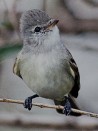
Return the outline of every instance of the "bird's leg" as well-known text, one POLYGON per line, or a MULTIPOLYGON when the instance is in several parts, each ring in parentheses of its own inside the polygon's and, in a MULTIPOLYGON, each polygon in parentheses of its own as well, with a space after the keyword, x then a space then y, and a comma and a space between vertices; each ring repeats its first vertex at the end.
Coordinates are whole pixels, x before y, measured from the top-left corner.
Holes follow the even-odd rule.
POLYGON ((29 97, 26 99, 25 100, 24 104, 24 108, 28 108, 26 109, 31 110, 32 106, 32 99, 37 98, 35 97, 40 97, 36 94, 34 94, 34 95, 29 97))
POLYGON ((71 105, 69 100, 67 96, 65 99, 66 100, 65 104, 64 109, 63 111, 66 116, 70 115, 71 111, 71 105))

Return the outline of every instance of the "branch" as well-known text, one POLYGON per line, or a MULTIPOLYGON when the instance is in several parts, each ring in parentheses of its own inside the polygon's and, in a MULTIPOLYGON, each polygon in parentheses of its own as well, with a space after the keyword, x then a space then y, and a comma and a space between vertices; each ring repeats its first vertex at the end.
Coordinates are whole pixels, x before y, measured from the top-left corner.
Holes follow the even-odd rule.
MULTIPOLYGON (((39 103, 32 103, 33 106, 36 106, 42 108, 48 108, 55 109, 59 109, 63 110, 65 108, 63 106, 57 105, 58 106, 54 105, 50 105, 39 103)), ((98 114, 93 113, 80 110, 76 109, 72 109, 74 108, 70 109, 73 111, 71 112, 82 114, 80 115, 84 115, 92 117, 98 118, 98 114)), ((6 99, 5 97, 4 99, 0 98, 0 102, 12 103, 23 104, 24 104, 24 101, 20 100, 6 99)))

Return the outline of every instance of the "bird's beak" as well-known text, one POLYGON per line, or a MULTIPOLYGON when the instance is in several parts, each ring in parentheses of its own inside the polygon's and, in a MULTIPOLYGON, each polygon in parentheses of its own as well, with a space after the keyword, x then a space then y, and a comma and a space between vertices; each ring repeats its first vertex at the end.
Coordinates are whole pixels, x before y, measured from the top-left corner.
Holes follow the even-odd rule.
POLYGON ((44 27, 45 31, 47 28, 48 30, 51 29, 56 25, 58 25, 56 24, 60 21, 58 20, 53 19, 44 27))

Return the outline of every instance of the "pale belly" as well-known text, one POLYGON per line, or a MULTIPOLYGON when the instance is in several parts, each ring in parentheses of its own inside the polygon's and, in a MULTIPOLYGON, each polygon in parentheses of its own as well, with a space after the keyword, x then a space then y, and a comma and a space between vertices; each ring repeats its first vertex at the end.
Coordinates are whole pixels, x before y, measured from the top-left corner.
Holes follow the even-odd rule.
POLYGON ((47 59, 40 59, 41 55, 39 58, 34 57, 31 59, 27 60, 23 62, 22 63, 20 67, 21 68, 21 72, 20 72, 24 81, 31 90, 39 95, 39 96, 50 99, 60 99, 64 98, 64 96, 68 94, 72 88, 73 86, 73 82, 74 82, 71 76, 66 71, 62 69, 62 67, 59 63, 59 61, 52 60, 52 58, 47 60, 47 59))

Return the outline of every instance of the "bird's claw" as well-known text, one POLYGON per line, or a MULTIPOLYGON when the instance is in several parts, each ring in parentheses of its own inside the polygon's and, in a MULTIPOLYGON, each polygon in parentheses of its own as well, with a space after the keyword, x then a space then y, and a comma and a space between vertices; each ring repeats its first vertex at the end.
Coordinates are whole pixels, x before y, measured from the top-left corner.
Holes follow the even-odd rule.
POLYGON ((32 106, 32 98, 28 97, 25 101, 24 104, 24 108, 29 109, 27 110, 31 110, 32 106))
POLYGON ((69 101, 67 99, 64 107, 64 110, 63 111, 66 116, 70 115, 71 111, 71 105, 69 101))

